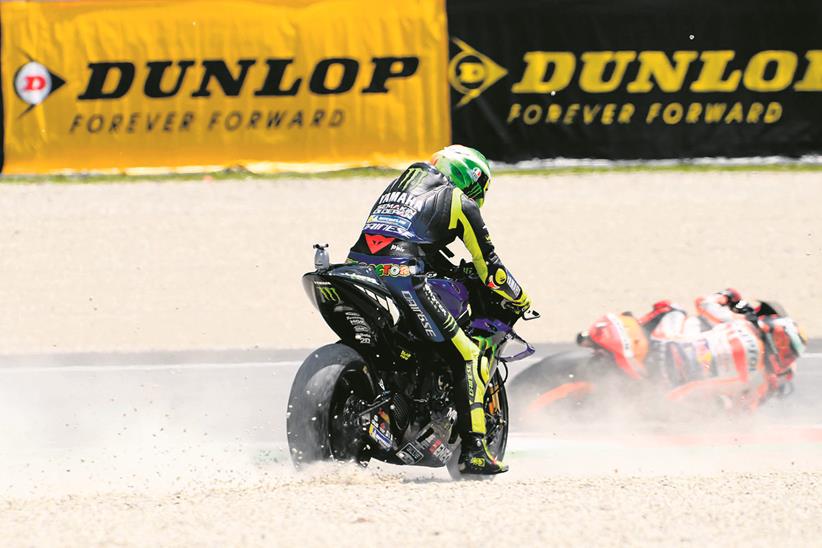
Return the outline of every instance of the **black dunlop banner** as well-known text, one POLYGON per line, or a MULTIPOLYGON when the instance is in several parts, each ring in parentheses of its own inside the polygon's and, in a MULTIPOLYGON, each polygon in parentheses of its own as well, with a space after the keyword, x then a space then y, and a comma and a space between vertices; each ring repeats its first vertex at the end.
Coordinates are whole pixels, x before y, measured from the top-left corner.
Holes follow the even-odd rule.
POLYGON ((822 2, 818 0, 796 1, 750 0, 693 1, 633 0, 553 0, 547 1, 451 0, 447 3, 450 44, 449 80, 451 87, 453 141, 479 148, 492 159, 511 162, 537 158, 592 158, 629 159, 822 154, 822 2))

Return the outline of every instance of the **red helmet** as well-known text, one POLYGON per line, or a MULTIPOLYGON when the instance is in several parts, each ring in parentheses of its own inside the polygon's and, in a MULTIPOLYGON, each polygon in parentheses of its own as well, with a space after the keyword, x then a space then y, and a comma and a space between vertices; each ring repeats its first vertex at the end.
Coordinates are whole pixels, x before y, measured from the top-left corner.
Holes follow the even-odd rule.
POLYGON ((788 373, 796 359, 804 352, 807 342, 807 338, 802 330, 792 319, 775 315, 760 317, 758 321, 759 327, 763 333, 770 358, 769 363, 777 375, 788 373))

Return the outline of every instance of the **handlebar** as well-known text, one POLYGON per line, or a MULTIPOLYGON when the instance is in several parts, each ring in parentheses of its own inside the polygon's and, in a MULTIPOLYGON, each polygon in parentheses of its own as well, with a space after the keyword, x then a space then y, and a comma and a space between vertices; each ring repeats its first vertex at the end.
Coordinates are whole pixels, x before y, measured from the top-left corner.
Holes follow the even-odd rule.
POLYGON ((752 306, 746 301, 741 300, 730 308, 732 312, 743 315, 747 321, 748 321, 758 328, 759 321, 759 316, 757 309, 752 306))
MULTIPOLYGON (((436 262, 441 274, 464 283, 477 283, 484 285, 480 279, 472 262, 461 259, 457 266, 452 263, 446 258, 451 258, 455 255, 447 248, 441 248, 437 250, 441 259, 436 262)), ((524 311, 519 307, 500 297, 499 302, 500 307, 513 313, 524 321, 529 321, 541 318, 540 313, 533 309, 529 309, 524 311)))
POLYGON ((521 308, 508 301, 504 299, 501 299, 500 306, 505 309, 515 313, 524 321, 529 321, 537 319, 541 317, 540 313, 533 309, 522 310, 521 308))
POLYGON ((741 300, 734 304, 731 308, 732 311, 736 313, 745 315, 750 314, 755 314, 755 309, 747 301, 741 300))

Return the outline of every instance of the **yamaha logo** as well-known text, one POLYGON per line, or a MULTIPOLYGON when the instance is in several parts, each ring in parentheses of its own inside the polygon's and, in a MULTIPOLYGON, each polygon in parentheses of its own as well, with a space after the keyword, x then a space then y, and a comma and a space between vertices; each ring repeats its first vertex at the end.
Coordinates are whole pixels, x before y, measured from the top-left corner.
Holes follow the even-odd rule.
POLYGON ((44 65, 34 61, 29 61, 18 70, 15 76, 14 82, 17 95, 24 102, 30 105, 29 109, 41 103, 52 93, 61 87, 65 82, 64 80, 50 72, 44 65))

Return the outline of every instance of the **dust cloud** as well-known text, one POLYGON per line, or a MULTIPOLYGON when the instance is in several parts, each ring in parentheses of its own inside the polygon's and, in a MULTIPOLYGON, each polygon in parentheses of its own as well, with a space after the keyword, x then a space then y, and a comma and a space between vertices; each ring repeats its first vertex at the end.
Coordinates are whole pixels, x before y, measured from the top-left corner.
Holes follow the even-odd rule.
MULTIPOLYGON (((577 410, 521 419, 521 401, 511 396, 515 417, 506 459, 512 470, 490 482, 451 482, 444 470, 409 469, 373 463, 366 469, 335 465, 294 472, 285 447, 285 405, 296 365, 234 364, 201 366, 15 366, 0 366, 0 535, 4 545, 127 546, 304 546, 537 544, 613 546, 684 543, 704 545, 815 545, 822 536, 822 473, 818 362, 800 367, 795 396, 770 403, 752 417, 703 414, 670 416, 630 390, 595 413, 577 410)), ((337 258, 350 244, 383 180, 362 180, 100 185, 32 185, 0 188, 0 212, 8 230, 0 232, 0 346, 2 354, 232 348, 310 348, 333 337, 306 303, 298 279, 311 265, 311 243, 329 240, 337 258), (332 201, 315 199, 333 185, 346 186, 332 201), (325 220, 294 233, 296 217, 325 220)), ((730 284, 765 299, 775 295, 814 337, 820 335, 820 176, 815 173, 663 173, 498 177, 495 198, 483 209, 498 248, 546 317, 522 326, 521 334, 531 342, 568 341, 596 315, 610 309, 640 308, 661 297, 683 301, 730 284), (751 215, 769 230, 751 230, 751 215)))
POLYGON ((244 367, 238 364, 212 369, 171 368, 145 369, 5 370, 0 385, 0 471, 0 534, 9 546, 53 545, 80 546, 121 544, 131 546, 244 545, 360 546, 381 541, 408 547, 425 541, 469 546, 483 542, 621 545, 676 541, 724 545, 748 542, 810 544, 822 535, 822 457, 819 444, 796 437, 773 438, 770 418, 724 420, 649 420, 640 404, 630 407, 628 397, 612 412, 593 421, 568 414, 515 425, 507 458, 512 471, 492 480, 452 482, 444 470, 405 468, 373 462, 366 470, 350 464, 317 465, 297 473, 290 464, 284 442, 284 401, 295 368, 244 367), (489 520, 489 527, 476 527, 478 512, 489 520))

